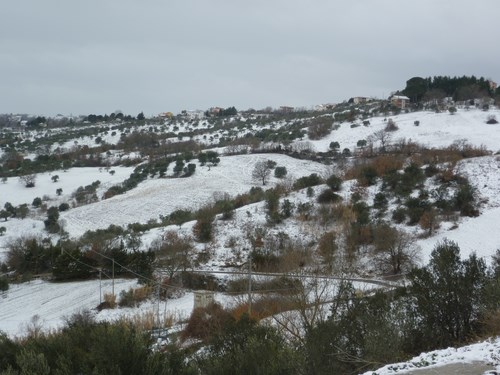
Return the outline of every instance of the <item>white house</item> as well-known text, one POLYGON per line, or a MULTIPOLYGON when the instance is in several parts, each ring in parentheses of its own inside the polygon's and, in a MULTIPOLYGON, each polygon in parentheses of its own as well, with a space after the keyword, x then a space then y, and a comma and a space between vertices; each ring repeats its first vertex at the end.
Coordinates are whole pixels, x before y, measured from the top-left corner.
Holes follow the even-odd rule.
POLYGON ((395 95, 390 98, 392 104, 397 107, 402 109, 406 108, 409 104, 410 100, 407 96, 403 96, 395 95))

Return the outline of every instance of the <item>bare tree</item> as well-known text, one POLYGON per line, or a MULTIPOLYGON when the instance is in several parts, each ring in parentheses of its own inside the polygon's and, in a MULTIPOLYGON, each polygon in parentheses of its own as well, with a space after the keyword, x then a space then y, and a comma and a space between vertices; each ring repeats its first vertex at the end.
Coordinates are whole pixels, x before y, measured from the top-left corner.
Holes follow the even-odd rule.
POLYGON ((430 210, 426 210, 422 215, 420 219, 419 223, 422 228, 423 229, 427 231, 427 236, 429 236, 433 235, 434 231, 439 227, 439 219, 437 211, 435 208, 431 208, 430 210))
POLYGON ((173 231, 167 231, 164 235, 162 239, 159 239, 153 242, 152 247, 157 256, 158 267, 165 271, 169 279, 173 278, 177 272, 186 270, 191 264, 190 260, 193 249, 192 240, 188 237, 182 237, 173 231))
POLYGON ((307 141, 302 141, 304 142, 300 142, 294 143, 292 147, 293 151, 301 153, 307 153, 311 152, 313 148, 311 142, 307 141))
POLYGON ((304 333, 310 330, 319 323, 325 321, 329 313, 328 307, 325 303, 333 298, 329 292, 334 288, 328 286, 329 283, 324 280, 317 278, 305 279, 301 282, 302 288, 297 287, 297 289, 287 295, 288 304, 295 307, 294 309, 273 315, 273 319, 280 331, 291 340, 304 344, 304 333))
POLYGON ((392 139, 392 135, 384 130, 379 130, 372 134, 368 139, 369 142, 379 142, 381 151, 384 152, 386 151, 386 147, 392 139))
POLYGON ((333 281, 327 278, 314 277, 310 278, 301 278, 300 286, 286 296, 288 306, 293 306, 293 309, 277 314, 272 317, 278 328, 287 338, 301 344, 305 344, 305 333, 310 331, 319 324, 326 321, 329 316, 336 316, 343 301, 345 301, 347 292, 352 288, 351 282, 344 280, 337 280, 333 281))
POLYGON ((337 242, 337 236, 334 231, 330 231, 325 233, 319 238, 318 245, 318 253, 323 257, 323 262, 331 273, 332 269, 333 270, 335 258, 337 253, 339 249, 337 242))
POLYGON ((415 236, 384 223, 378 226, 375 230, 374 242, 376 255, 375 261, 382 272, 390 272, 393 274, 399 274, 407 270, 413 266, 418 259, 418 249, 415 236))
POLYGON ((255 165, 253 170, 252 173, 252 177, 254 180, 261 181, 263 185, 267 185, 266 184, 271 173, 271 170, 267 161, 258 161, 255 165))
POLYGON ((442 103, 443 99, 446 97, 446 93, 441 89, 431 89, 424 94, 423 99, 424 102, 432 102, 437 105, 443 104, 442 103))

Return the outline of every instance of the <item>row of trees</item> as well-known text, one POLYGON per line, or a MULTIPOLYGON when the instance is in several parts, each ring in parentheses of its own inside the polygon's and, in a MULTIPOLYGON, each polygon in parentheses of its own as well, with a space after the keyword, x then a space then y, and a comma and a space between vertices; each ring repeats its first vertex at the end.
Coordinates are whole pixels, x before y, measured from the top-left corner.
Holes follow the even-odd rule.
POLYGON ((453 97, 454 100, 466 100, 487 97, 492 97, 500 92, 494 92, 490 87, 488 80, 482 77, 478 78, 474 76, 451 77, 445 76, 436 76, 431 78, 413 77, 406 82, 406 86, 402 93, 410 98, 410 100, 414 103, 436 99, 442 99, 445 97, 453 97))
POLYGON ((216 116, 220 117, 233 116, 237 115, 238 113, 237 109, 234 106, 223 109, 214 110, 209 110, 205 111, 204 115, 207 117, 216 116))
MULTIPOLYGON (((174 164, 172 169, 173 177, 189 177, 195 173, 196 169, 196 164, 189 162, 196 157, 192 152, 188 151, 177 155, 170 155, 156 158, 147 163, 142 164, 136 167, 131 175, 124 181, 120 184, 113 186, 106 191, 104 195, 106 199, 119 194, 122 194, 136 187, 141 182, 147 179, 148 177, 153 178, 157 176, 160 178, 164 178, 170 165, 174 164)), ((205 152, 200 152, 197 156, 201 166, 207 165, 210 168, 217 165, 220 161, 219 154, 214 151, 209 151, 205 152)))
MULTIPOLYGON (((118 229, 117 233, 98 231, 86 234, 80 241, 60 241, 54 245, 50 240, 35 237, 23 238, 17 238, 9 243, 6 261, 6 266, 18 276, 23 279, 28 279, 33 275, 51 273, 55 280, 64 280, 85 279, 97 277, 99 268, 106 274, 111 275, 113 267, 115 275, 128 276, 134 276, 141 275, 145 277, 151 277, 153 271, 155 256, 154 251, 140 251, 133 243, 138 241, 131 236, 121 240, 117 239, 118 234, 123 234, 122 230, 118 229), (113 258, 116 262, 114 267, 112 263, 113 258)), ((49 216, 44 223, 50 231, 57 223, 54 212, 49 212, 49 216)))
MULTIPOLYGON (((85 117, 84 121, 87 121, 91 123, 106 122, 112 122, 117 120, 130 121, 135 120, 133 119, 135 118, 130 115, 124 115, 123 113, 119 112, 114 113, 114 112, 109 115, 106 114, 104 115, 89 114, 89 115, 85 117)), ((140 112, 136 117, 137 120, 144 120, 145 118, 143 112, 140 112)))

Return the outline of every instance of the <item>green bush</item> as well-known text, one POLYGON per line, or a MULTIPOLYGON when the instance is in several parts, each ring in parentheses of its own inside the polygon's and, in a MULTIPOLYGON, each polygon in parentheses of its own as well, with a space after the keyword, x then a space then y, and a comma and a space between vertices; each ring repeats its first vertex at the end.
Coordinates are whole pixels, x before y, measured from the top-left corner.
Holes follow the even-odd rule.
POLYGON ((287 175, 287 171, 286 167, 282 166, 278 166, 280 167, 276 167, 274 171, 274 176, 277 178, 283 178, 287 175))
POLYGON ((60 204, 58 208, 60 212, 67 211, 70 207, 68 203, 63 203, 61 204, 60 204))
POLYGON ((97 323, 88 315, 79 314, 69 318, 62 330, 50 335, 31 335, 24 339, 22 343, 15 343, 15 355, 1 370, 6 370, 6 365, 21 369, 21 374, 148 374, 161 374, 180 373, 178 369, 174 369, 168 358, 150 349, 153 343, 153 339, 150 334, 123 322, 115 323, 97 323))
POLYGON ((365 202, 361 201, 358 202, 354 204, 353 205, 353 209, 356 214, 356 219, 357 217, 356 223, 359 225, 366 225, 370 223, 370 208, 365 202))
POLYGON ((180 273, 181 281, 181 285, 185 288, 192 289, 215 290, 220 290, 224 289, 222 285, 220 285, 219 280, 215 276, 206 274, 196 273, 191 272, 187 271, 183 271, 180 273))
POLYGON ((351 156, 351 152, 349 148, 344 148, 342 152, 342 156, 346 157, 350 157, 351 156))
POLYGON ((268 159, 266 162, 267 168, 270 169, 274 169, 276 167, 277 163, 275 161, 268 159))
POLYGON ((324 189, 317 197, 317 202, 321 204, 324 204, 335 203, 341 200, 341 197, 330 189, 324 189))
POLYGON ((191 211, 179 209, 174 211, 170 214, 168 218, 169 220, 172 224, 180 225, 186 222, 190 221, 194 219, 194 215, 191 211))
POLYGON ((297 190, 318 185, 322 183, 322 179, 315 173, 311 174, 312 175, 302 177, 296 180, 293 186, 294 189, 297 190))
POLYGON ((40 207, 42 205, 42 201, 40 197, 36 197, 36 199, 35 197, 32 203, 32 206, 36 208, 40 207))
POLYGON ((340 191, 343 181, 341 178, 335 175, 330 175, 325 182, 333 191, 340 191))
POLYGON ((366 166, 361 169, 359 178, 358 179, 360 183, 364 186, 368 186, 373 185, 375 184, 378 176, 377 170, 372 166, 366 166))
POLYGON ((380 192, 376 194, 374 198, 373 207, 376 209, 383 210, 387 209, 388 201, 388 200, 385 194, 381 192, 380 192))
POLYGON ((285 219, 291 217, 294 209, 295 207, 294 203, 287 199, 286 199, 282 202, 281 207, 280 215, 285 219))
POLYGON ((329 144, 329 148, 332 150, 336 151, 341 148, 340 147, 340 146, 339 142, 335 141, 329 144))
POLYGON ((476 197, 476 189, 469 184, 467 180, 464 183, 460 185, 453 198, 454 208, 460 212, 464 216, 475 217, 479 215, 479 212, 477 208, 476 197))
POLYGON ((407 212, 409 219, 408 225, 413 225, 417 224, 422 216, 426 210, 430 209, 431 205, 429 201, 425 199, 411 197, 406 200, 405 205, 407 208, 407 212))
POLYGON ((213 236, 213 224, 214 216, 212 212, 206 210, 198 214, 197 222, 195 224, 193 228, 193 233, 197 241, 202 243, 206 243, 211 241, 213 236))
POLYGON ((360 147, 361 148, 366 146, 367 145, 367 141, 363 139, 362 140, 358 140, 357 143, 357 147, 360 147))
POLYGON ((0 276, 0 291, 5 291, 9 289, 9 283, 8 278, 4 276, 0 276))

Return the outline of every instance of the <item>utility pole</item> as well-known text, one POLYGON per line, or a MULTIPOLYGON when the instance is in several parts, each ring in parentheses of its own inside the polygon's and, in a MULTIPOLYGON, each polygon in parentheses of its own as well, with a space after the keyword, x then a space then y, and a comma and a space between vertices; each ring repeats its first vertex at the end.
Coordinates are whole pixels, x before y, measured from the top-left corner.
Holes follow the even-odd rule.
POLYGON ((157 311, 158 329, 159 330, 161 326, 160 317, 160 297, 161 285, 159 282, 158 286, 157 299, 158 297, 157 311))
POLYGON ((61 254, 62 256, 64 252, 63 247, 63 243, 64 227, 66 223, 67 222, 63 219, 62 219, 60 220, 59 221, 59 234, 60 238, 59 238, 61 250, 61 254))
POLYGON ((249 253, 248 260, 248 313, 249 319, 251 315, 252 303, 251 291, 252 285, 251 286, 252 280, 252 275, 251 273, 252 271, 251 256, 249 253))
POLYGON ((112 262, 112 292, 113 298, 115 295, 115 276, 114 278, 115 272, 114 273, 115 268, 115 262, 113 257, 112 262))
POLYGON ((100 306, 102 303, 102 286, 101 279, 102 281, 101 274, 101 270, 99 270, 99 285, 100 293, 99 291, 100 297, 100 306))

